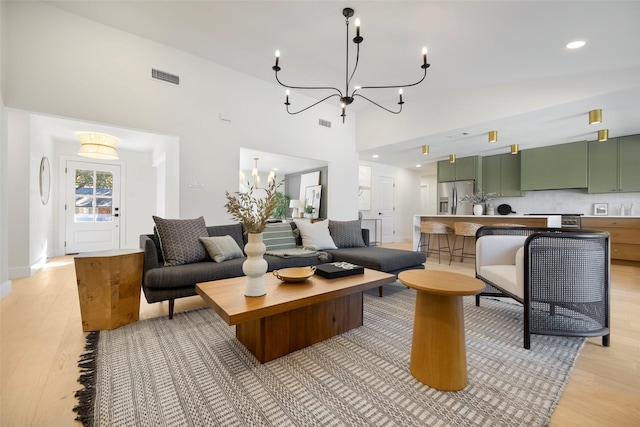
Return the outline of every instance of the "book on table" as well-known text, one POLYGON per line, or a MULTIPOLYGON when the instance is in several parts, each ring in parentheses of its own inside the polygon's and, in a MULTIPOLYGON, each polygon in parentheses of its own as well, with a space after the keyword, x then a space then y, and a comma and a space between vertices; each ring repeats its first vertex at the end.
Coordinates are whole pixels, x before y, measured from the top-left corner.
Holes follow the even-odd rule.
POLYGON ((348 276, 360 274, 364 274, 364 267, 358 265, 345 262, 333 262, 331 263, 327 263, 316 266, 316 274, 317 274, 325 278, 331 279, 348 276))

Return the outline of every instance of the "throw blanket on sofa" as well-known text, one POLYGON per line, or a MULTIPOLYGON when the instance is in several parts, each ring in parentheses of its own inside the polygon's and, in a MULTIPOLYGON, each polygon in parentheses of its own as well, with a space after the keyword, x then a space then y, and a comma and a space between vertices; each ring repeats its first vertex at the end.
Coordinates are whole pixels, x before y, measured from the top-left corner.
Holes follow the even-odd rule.
POLYGON ((291 247, 293 248, 277 249, 268 250, 264 253, 267 255, 275 256, 283 258, 300 257, 310 257, 317 256, 319 260, 324 261, 328 260, 328 254, 325 252, 318 251, 302 247, 291 247))

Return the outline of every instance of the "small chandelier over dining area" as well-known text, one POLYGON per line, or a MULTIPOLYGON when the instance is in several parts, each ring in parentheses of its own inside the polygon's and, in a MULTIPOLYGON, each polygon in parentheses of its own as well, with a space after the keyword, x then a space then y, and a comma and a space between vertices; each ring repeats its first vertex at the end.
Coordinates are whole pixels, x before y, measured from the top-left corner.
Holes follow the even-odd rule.
MULTIPOLYGON (((253 184, 255 188, 260 188, 259 186, 260 182, 260 178, 258 168, 258 162, 259 158, 255 156, 254 161, 255 163, 253 169, 252 167, 251 175, 253 179, 253 184)), ((276 178, 275 169, 269 172, 267 180, 270 185, 276 178)), ((244 172, 240 169, 239 176, 240 182, 243 184, 246 178, 244 172)))
POLYGON ((275 64, 272 68, 275 72, 276 81, 282 86, 290 89, 313 90, 331 90, 336 92, 306 107, 296 111, 291 111, 289 107, 291 104, 289 99, 291 91, 287 90, 285 94, 285 104, 287 112, 292 115, 298 114, 311 108, 333 97, 338 97, 340 101, 343 123, 345 122, 346 112, 348 106, 358 97, 363 99, 392 114, 399 114, 402 110, 403 102, 403 88, 415 86, 421 83, 425 78, 430 65, 427 61, 427 47, 422 48, 423 63, 419 66, 424 72, 423 76, 417 82, 408 84, 379 85, 373 86, 354 86, 351 90, 351 81, 355 74, 358 66, 360 55, 360 45, 364 39, 361 35, 360 20, 356 18, 355 22, 356 30, 356 35, 352 40, 356 45, 356 55, 355 62, 352 72, 349 71, 349 18, 354 17, 354 10, 351 8, 344 8, 342 12, 346 22, 346 66, 345 85, 344 92, 336 87, 328 86, 298 86, 286 84, 281 81, 278 76, 278 72, 281 71, 280 62, 280 51, 276 50, 276 55, 275 64), (358 92, 367 90, 370 89, 399 89, 398 94, 399 98, 397 110, 392 110, 379 104, 358 92))

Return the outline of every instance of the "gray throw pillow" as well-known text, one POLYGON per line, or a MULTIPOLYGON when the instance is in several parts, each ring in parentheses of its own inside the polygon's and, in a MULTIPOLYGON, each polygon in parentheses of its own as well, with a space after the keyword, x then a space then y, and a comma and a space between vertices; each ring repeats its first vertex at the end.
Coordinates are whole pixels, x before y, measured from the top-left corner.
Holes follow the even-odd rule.
POLYGON ((204 246, 210 257, 216 262, 220 262, 231 259, 244 257, 244 254, 242 250, 238 245, 233 237, 229 235, 223 236, 201 237, 199 239, 204 246))
POLYGON ((366 246, 362 237, 361 224, 361 220, 343 221, 336 221, 330 220, 329 225, 329 231, 334 242, 338 248, 343 248, 362 247, 366 246))
POLYGON ((153 216, 157 231, 164 260, 164 266, 172 266, 198 262, 205 260, 206 252, 199 240, 200 237, 208 237, 206 225, 203 217, 192 219, 164 219, 159 217, 153 216))
POLYGON ((290 223, 270 223, 272 224, 267 224, 263 232, 263 242, 265 245, 267 251, 281 249, 291 248, 295 246, 295 239, 290 223))

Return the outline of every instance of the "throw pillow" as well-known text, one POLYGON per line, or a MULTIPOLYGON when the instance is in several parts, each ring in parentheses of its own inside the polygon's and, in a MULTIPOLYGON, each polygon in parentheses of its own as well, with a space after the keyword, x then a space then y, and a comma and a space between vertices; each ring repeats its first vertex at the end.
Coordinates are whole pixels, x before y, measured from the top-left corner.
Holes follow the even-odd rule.
POLYGON ((303 246, 309 248, 317 250, 330 249, 338 249, 332 239, 328 229, 329 221, 328 219, 319 222, 311 223, 300 220, 294 220, 295 223, 301 234, 303 246))
POLYGON ((366 246, 362 237, 361 222, 360 220, 354 220, 350 221, 329 221, 329 232, 336 246, 340 248, 363 247, 366 246))
POLYGON ((233 237, 229 235, 224 236, 200 237, 199 239, 206 249, 210 257, 216 262, 220 262, 231 259, 244 257, 244 254, 242 250, 238 245, 233 237))
POLYGON ((267 251, 279 249, 285 249, 295 247, 295 240, 291 226, 289 223, 270 223, 272 224, 267 224, 263 232, 263 242, 265 245, 267 251))
POLYGON ((206 251, 199 241, 199 237, 207 237, 208 233, 203 217, 183 220, 179 219, 164 219, 159 217, 153 216, 157 231, 164 260, 164 266, 173 266, 202 261, 206 258, 206 251))

